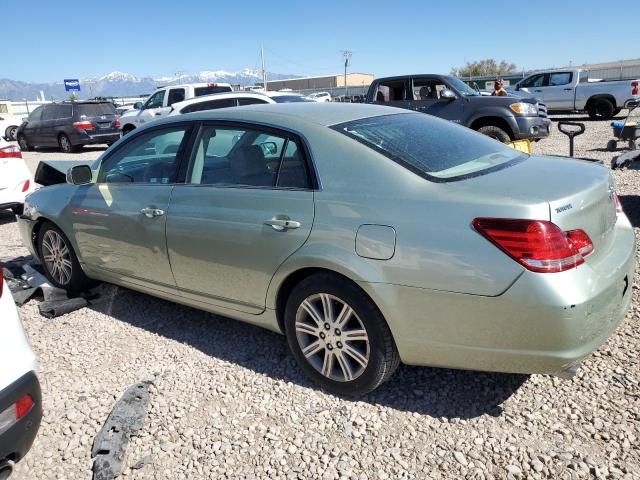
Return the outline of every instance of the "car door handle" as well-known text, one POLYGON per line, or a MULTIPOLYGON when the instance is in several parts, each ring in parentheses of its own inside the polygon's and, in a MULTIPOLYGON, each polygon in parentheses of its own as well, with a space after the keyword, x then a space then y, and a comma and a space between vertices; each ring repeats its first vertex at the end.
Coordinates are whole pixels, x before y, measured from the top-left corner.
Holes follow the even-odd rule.
POLYGON ((565 91, 572 91, 572 88, 564 88, 565 91))
POLYGON ((301 227, 301 223, 297 221, 290 220, 284 219, 272 219, 264 222, 265 225, 271 226, 274 230, 278 231, 282 231, 286 229, 296 229, 301 227))
POLYGON ((157 112, 156 110, 155 115, 158 116, 162 115, 162 112, 158 111, 157 112))
POLYGON ((140 213, 144 215, 148 218, 152 218, 160 216, 162 216, 165 214, 164 210, 152 208, 144 208, 140 210, 140 213))
POLYGON ((539 90, 534 90, 534 92, 540 93, 543 91, 541 90, 537 89, 539 90))

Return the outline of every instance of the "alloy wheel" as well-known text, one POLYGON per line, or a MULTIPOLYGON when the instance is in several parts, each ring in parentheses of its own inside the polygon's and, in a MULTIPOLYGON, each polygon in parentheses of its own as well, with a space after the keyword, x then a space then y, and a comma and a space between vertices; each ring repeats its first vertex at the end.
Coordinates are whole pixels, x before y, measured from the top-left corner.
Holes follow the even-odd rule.
POLYGON ((44 235, 42 241, 42 255, 46 268, 53 278, 61 285, 65 285, 70 282, 72 275, 72 262, 70 250, 62 236, 57 232, 53 230, 49 230, 44 235))
POLYGON ((10 126, 8 130, 8 140, 13 141, 15 141, 17 138, 17 127, 15 126, 10 126))
POLYGON ((296 313, 295 328, 297 342, 301 349, 302 353, 311 366, 325 377, 338 382, 347 382, 357 379, 365 370, 369 362, 370 354, 370 344, 368 335, 363 323, 350 305, 336 296, 324 293, 319 293, 307 297, 299 306, 296 313))
POLYGON ((71 151, 71 145, 69 139, 64 135, 63 134, 60 138, 60 146, 62 151, 66 153, 71 151))

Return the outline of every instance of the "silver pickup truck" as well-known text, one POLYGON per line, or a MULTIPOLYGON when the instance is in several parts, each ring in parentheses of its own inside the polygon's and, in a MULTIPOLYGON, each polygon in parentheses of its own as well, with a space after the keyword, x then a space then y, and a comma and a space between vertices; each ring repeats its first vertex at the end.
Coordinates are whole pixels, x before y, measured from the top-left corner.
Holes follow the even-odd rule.
POLYGON ((578 69, 563 69, 561 70, 539 71, 521 80, 513 87, 513 91, 517 96, 520 92, 527 96, 534 96, 545 103, 548 111, 586 111, 592 119, 612 118, 623 108, 627 108, 630 103, 640 101, 640 83, 638 79, 614 81, 596 81, 588 79, 588 72, 578 69))

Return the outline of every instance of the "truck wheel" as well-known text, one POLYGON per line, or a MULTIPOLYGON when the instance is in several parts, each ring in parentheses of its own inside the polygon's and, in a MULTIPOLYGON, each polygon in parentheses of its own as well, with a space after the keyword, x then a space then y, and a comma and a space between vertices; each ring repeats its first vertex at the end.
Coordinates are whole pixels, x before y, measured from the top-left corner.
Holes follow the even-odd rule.
POLYGON ((497 140, 503 143, 507 143, 511 141, 511 139, 507 132, 499 127, 491 125, 487 125, 482 127, 477 130, 478 132, 488 136, 497 140))
POLYGON ((29 151, 33 150, 33 148, 28 142, 25 136, 21 134, 17 136, 18 143, 21 150, 22 151, 29 151))
POLYGON ((17 133, 18 127, 16 126, 8 126, 5 132, 5 138, 9 141, 16 141, 17 139, 17 133))
POLYGON ((609 140, 606 147, 608 151, 615 151, 617 148, 617 141, 615 140, 609 140))
POLYGON ((604 119, 608 119, 614 116, 615 107, 610 100, 606 99, 596 99, 590 103, 588 110, 589 117, 595 120, 604 119))

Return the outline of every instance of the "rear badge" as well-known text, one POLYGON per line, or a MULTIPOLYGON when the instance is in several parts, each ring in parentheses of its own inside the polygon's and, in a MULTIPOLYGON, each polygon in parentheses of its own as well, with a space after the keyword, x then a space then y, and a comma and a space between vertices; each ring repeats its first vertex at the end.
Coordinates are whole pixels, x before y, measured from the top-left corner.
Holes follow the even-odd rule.
POLYGON ((573 208, 572 204, 570 203, 565 205, 564 205, 555 209, 556 213, 562 213, 569 210, 573 208))

